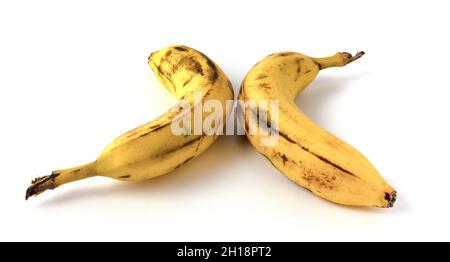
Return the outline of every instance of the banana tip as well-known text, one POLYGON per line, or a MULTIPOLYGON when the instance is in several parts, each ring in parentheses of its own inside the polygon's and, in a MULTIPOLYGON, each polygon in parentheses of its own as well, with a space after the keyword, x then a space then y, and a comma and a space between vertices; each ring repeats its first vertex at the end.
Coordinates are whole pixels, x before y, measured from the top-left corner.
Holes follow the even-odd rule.
POLYGON ((391 193, 386 192, 385 195, 385 199, 388 203, 387 206, 388 208, 392 208, 397 199, 397 193, 396 191, 392 191, 391 193))
POLYGON ((351 55, 350 53, 344 52, 340 53, 344 56, 344 65, 346 65, 362 57, 365 53, 364 51, 360 51, 355 54, 356 55, 351 55))

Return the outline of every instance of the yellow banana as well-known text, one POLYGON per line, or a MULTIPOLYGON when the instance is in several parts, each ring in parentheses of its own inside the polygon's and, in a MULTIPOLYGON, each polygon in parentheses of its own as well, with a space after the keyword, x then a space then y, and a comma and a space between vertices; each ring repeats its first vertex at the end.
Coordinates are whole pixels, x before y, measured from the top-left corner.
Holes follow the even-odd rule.
MULTIPOLYGON (((305 115, 294 103, 294 97, 314 80, 320 70, 332 67, 341 67, 361 57, 365 53, 361 52, 354 56, 347 53, 338 53, 332 56, 323 58, 314 58, 295 52, 282 52, 268 56, 254 66, 248 73, 242 83, 239 94, 239 98, 246 136, 254 147, 271 161, 275 167, 293 181, 317 195, 333 202, 346 205, 384 207, 392 207, 396 199, 396 192, 382 177, 368 160, 361 153, 345 142, 329 133, 320 127, 305 115), (249 133, 249 126, 252 120, 256 122, 261 108, 246 106, 242 106, 242 102, 253 101, 258 105, 260 101, 278 100, 278 120, 268 128, 276 131, 279 135, 278 142, 270 146, 261 145, 261 139, 267 136, 267 132, 249 133)), ((261 110, 270 117, 272 107, 268 107, 261 110)))
MULTIPOLYGON (((209 58, 197 50, 184 46, 171 46, 151 54, 148 59, 148 63, 158 78, 169 91, 180 100, 190 105, 190 111, 179 113, 179 102, 170 110, 156 119, 129 131, 116 139, 106 147, 95 161, 78 167, 53 171, 51 175, 38 178, 34 180, 26 192, 26 200, 31 196, 39 194, 48 189, 53 189, 61 185, 71 182, 95 176, 103 176, 125 181, 134 181, 147 179, 165 174, 187 163, 206 150, 217 139, 217 133, 208 136, 203 127, 200 132, 187 135, 175 135, 172 130, 172 124, 182 115, 190 114, 209 100, 220 101, 222 108, 226 108, 226 101, 234 99, 233 91, 230 81, 221 69, 209 58), (197 94, 200 99, 195 99, 197 94)), ((215 129, 223 128, 229 113, 223 110, 222 123, 216 123, 215 129)), ((207 113, 203 113, 201 121, 210 115, 207 113)))

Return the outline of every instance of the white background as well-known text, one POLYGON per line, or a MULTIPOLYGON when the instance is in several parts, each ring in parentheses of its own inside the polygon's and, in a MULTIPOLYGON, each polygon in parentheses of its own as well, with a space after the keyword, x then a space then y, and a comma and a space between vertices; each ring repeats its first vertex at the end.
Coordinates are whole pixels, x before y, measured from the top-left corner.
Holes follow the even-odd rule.
POLYGON ((191 241, 284 241, 449 240, 450 145, 448 115, 450 111, 448 11, 444 1, 362 1, 278 1, 256 1, 144 1, 1 1, 0 6, 0 103, 1 129, 0 240, 22 240, 191 241), (366 56, 347 67, 326 70, 296 101, 303 110, 323 127, 347 141, 365 154, 400 194, 394 209, 350 208, 336 205, 316 197, 287 179, 241 137, 222 137, 208 151, 186 166, 170 174, 143 183, 126 183, 104 178, 94 178, 63 186, 25 202, 24 193, 32 178, 49 174, 52 170, 70 167, 90 161, 116 136, 165 112, 175 101, 159 84, 146 64, 149 53, 172 44, 185 44, 200 50, 212 58, 230 77, 236 92, 246 72, 260 59, 273 52, 291 50, 318 57, 331 55, 338 51, 366 51, 366 56))

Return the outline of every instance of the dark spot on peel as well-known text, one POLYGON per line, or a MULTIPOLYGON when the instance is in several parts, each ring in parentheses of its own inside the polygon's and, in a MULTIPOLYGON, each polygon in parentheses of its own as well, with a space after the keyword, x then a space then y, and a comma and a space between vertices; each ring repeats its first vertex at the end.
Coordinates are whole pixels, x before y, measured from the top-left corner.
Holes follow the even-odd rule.
POLYGON ((188 69, 193 71, 194 72, 203 76, 204 73, 202 67, 198 61, 191 56, 189 55, 183 55, 181 59, 177 64, 173 65, 173 72, 177 72, 181 69, 188 69))
POLYGON ((267 122, 267 127, 268 129, 272 129, 272 122, 270 118, 269 120, 270 115, 267 115, 268 118, 266 122, 267 122))
POLYGON ((200 136, 196 138, 187 142, 186 142, 183 144, 170 149, 169 150, 165 152, 165 154, 169 154, 181 149, 194 143, 198 141, 203 137, 200 136))
POLYGON ((129 178, 132 176, 130 175, 125 175, 123 176, 117 177, 122 179, 125 178, 129 178))
POLYGON ((296 69, 296 74, 297 72, 295 80, 296 81, 300 78, 301 68, 301 61, 300 59, 296 59, 297 68, 296 69))
POLYGON ((321 156, 311 152, 309 150, 305 149, 307 151, 311 153, 324 162, 342 171, 343 172, 356 177, 354 174, 335 164, 329 160, 321 156))
POLYGON ((149 55, 148 60, 150 60, 152 56, 153 55, 157 52, 153 52, 149 55))
POLYGON ((159 130, 171 124, 171 122, 167 123, 163 125, 156 125, 152 128, 152 132, 158 131, 159 130))
POLYGON ((212 71, 212 73, 210 77, 210 81, 215 82, 219 76, 219 72, 217 67, 213 61, 207 56, 204 54, 200 52, 199 52, 205 59, 207 63, 207 64, 212 71))
POLYGON ((321 64, 314 61, 314 62, 318 67, 320 71, 322 68, 321 64))
POLYGON ((283 165, 286 165, 286 161, 287 162, 290 160, 285 156, 287 155, 282 154, 279 152, 278 151, 275 155, 280 158, 281 158, 282 162, 283 160, 283 165))
POLYGON ((278 54, 279 57, 283 57, 290 56, 296 54, 293 52, 283 52, 278 54))
POLYGON ((270 86, 268 83, 262 82, 264 83, 260 83, 259 86, 261 88, 267 89, 271 87, 270 86))
POLYGON ((179 51, 185 52, 188 51, 185 47, 180 46, 177 46, 173 48, 179 51))
POLYGON ((213 83, 218 79, 219 75, 218 69, 214 62, 207 57, 206 56, 208 66, 210 67, 213 72, 213 73, 210 78, 210 79, 213 83))
POLYGON ((193 68, 195 72, 203 76, 204 74, 203 70, 200 64, 201 63, 196 62, 198 61, 192 60, 194 61, 194 65, 193 68))
POLYGON ((239 99, 243 99, 245 100, 244 94, 244 90, 245 84, 244 85, 245 80, 244 78, 244 81, 241 83, 239 92, 238 93, 238 97, 239 99))
POLYGON ((183 165, 187 163, 192 160, 195 156, 192 156, 188 158, 184 161, 183 162, 181 165, 183 165))
POLYGON ((211 88, 209 88, 205 93, 203 97, 204 100, 207 96, 209 96, 211 92, 211 88))
POLYGON ((201 136, 198 141, 198 143, 194 153, 195 154, 199 151, 201 143, 203 139, 203 136, 201 136))
POLYGON ((184 86, 188 85, 193 78, 193 76, 190 77, 190 78, 184 81, 183 86, 184 86))
POLYGON ((246 135, 248 134, 249 130, 249 126, 247 122, 247 121, 244 120, 244 131, 246 135))
POLYGON ((281 156, 283 163, 283 165, 286 165, 286 162, 288 162, 288 159, 284 154, 282 155, 281 156))
POLYGON ((162 76, 169 82, 170 82, 173 88, 176 89, 176 87, 172 81, 171 77, 170 77, 162 70, 160 66, 155 67, 157 68, 157 70, 161 76, 162 76))
POLYGON ((196 157, 194 156, 192 156, 190 157, 185 160, 180 164, 178 164, 174 169, 173 167, 172 171, 177 169, 179 168, 190 161, 196 157))
POLYGON ((301 145, 292 139, 287 136, 287 134, 280 132, 279 131, 279 135, 291 143, 293 143, 297 145, 304 150, 309 153, 313 155, 322 161, 345 173, 349 174, 349 175, 357 177, 357 176, 341 167, 335 164, 329 160, 313 152, 312 152, 307 148, 301 145))
POLYGON ((279 132, 280 137, 281 136, 286 140, 291 143, 296 144, 298 143, 285 134, 281 132, 279 132))
POLYGON ((159 130, 171 124, 171 122, 169 122, 167 123, 162 125, 158 124, 150 127, 148 131, 140 135, 139 137, 142 137, 147 135, 151 133, 159 130))
POLYGON ((265 74, 261 74, 259 75, 254 79, 259 80, 269 77, 265 74))
POLYGON ((233 87, 231 82, 228 78, 227 81, 227 83, 229 88, 233 89, 233 87))
POLYGON ((162 126, 160 124, 156 124, 156 125, 150 127, 150 130, 154 131, 154 130, 159 128, 162 126))

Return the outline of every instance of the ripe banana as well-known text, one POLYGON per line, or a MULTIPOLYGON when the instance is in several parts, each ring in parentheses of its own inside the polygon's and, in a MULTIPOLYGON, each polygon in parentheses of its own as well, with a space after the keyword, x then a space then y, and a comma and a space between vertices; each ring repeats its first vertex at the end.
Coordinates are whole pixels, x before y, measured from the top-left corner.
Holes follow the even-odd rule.
MULTIPOLYGON (((360 52, 354 56, 347 53, 338 53, 332 56, 323 58, 314 58, 295 52, 282 52, 270 55, 255 65, 248 73, 242 83, 239 95, 241 116, 246 135, 250 142, 257 150, 271 161, 273 165, 294 182, 323 198, 339 204, 359 206, 392 207, 396 199, 396 192, 379 174, 370 162, 359 152, 350 145, 321 128, 304 114, 294 103, 294 97, 314 80, 320 70, 332 67, 341 67, 361 57, 364 53, 360 52), (249 132, 250 121, 257 121, 258 115, 256 110, 261 108, 242 107, 242 102, 253 100, 257 104, 261 101, 278 100, 279 117, 276 123, 271 125, 271 129, 277 128, 278 142, 271 146, 263 146, 260 142, 267 132, 257 132, 253 134, 249 132)), ((272 108, 266 108, 263 112, 270 117, 272 108)), ((256 127, 261 129, 260 124, 256 127)))
MULTIPOLYGON (((206 150, 217 139, 217 134, 207 136, 203 129, 198 133, 191 132, 191 135, 175 135, 171 130, 172 123, 180 116, 178 103, 173 108, 156 119, 129 131, 117 138, 104 149, 95 161, 78 167, 53 171, 51 175, 46 176, 35 179, 26 192, 26 199, 33 195, 37 195, 48 189, 53 189, 61 185, 71 182, 95 176, 104 176, 125 181, 131 181, 144 180, 165 174, 187 163, 206 150)), ((190 111, 186 114, 190 114, 194 110, 210 100, 219 101, 225 109, 227 100, 233 100, 234 95, 230 81, 221 69, 210 59, 200 52, 189 47, 177 45, 165 48, 150 55, 148 59, 148 64, 161 82, 180 101, 190 104, 190 111), (199 100, 194 99, 196 95, 200 96, 199 100)), ((216 123, 215 128, 220 128, 224 126, 229 113, 224 110, 222 115, 223 124, 216 123)), ((204 112, 201 117, 206 118, 209 114, 204 112)))

